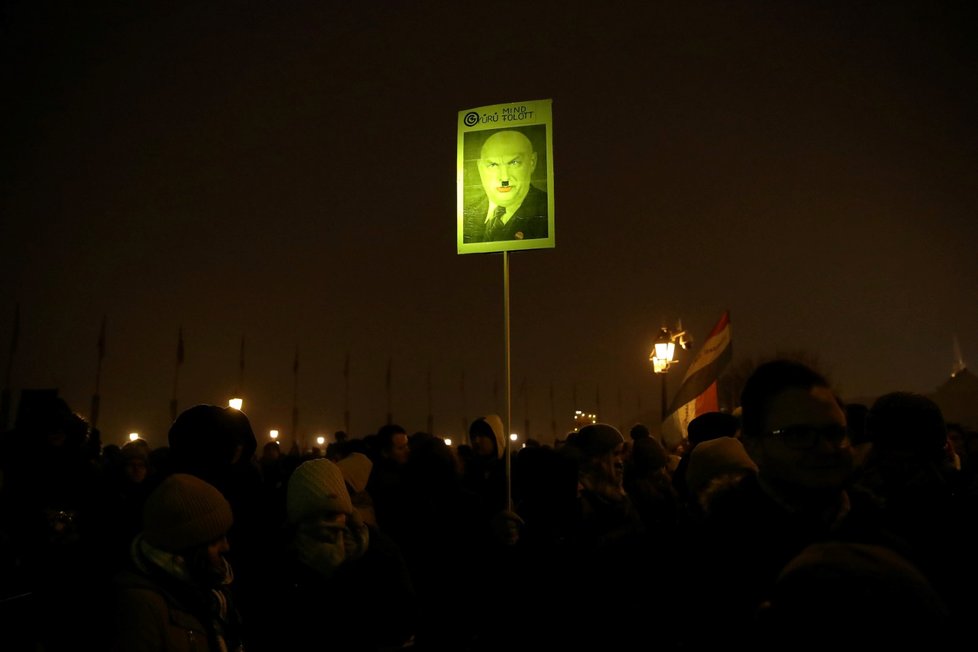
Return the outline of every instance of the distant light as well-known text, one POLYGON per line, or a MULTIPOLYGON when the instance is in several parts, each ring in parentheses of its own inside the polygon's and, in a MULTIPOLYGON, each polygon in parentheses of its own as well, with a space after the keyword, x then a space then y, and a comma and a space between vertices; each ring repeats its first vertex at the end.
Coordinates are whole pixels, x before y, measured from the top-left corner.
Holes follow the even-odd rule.
POLYGON ((129 440, 131 441, 135 441, 139 439, 139 433, 137 432, 133 432, 129 433, 129 440))
POLYGON ((517 441, 518 437, 517 433, 511 433, 510 435, 510 439, 513 441, 517 441))
POLYGON ((316 438, 317 444, 322 445, 325 443, 325 437, 320 435, 316 438))
POLYGON ((277 430, 274 429, 270 430, 269 435, 272 440, 276 440, 279 436, 279 431, 277 430))
POLYGON ((230 407, 236 410, 241 410, 244 401, 240 398, 231 398, 228 403, 229 407, 230 407))

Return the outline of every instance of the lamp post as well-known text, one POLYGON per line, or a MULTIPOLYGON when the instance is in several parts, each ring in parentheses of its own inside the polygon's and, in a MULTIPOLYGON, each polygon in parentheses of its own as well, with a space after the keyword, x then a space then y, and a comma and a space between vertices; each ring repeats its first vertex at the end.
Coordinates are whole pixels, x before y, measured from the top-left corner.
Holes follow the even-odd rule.
POLYGON ((661 398, 660 409, 661 419, 665 421, 668 402, 666 374, 675 361, 674 357, 677 340, 682 349, 688 349, 691 344, 691 339, 681 325, 674 331, 665 326, 661 327, 660 331, 649 359, 653 364, 654 373, 660 375, 661 381, 661 398))
POLYGON ((674 359, 675 347, 675 342, 672 340, 670 332, 664 325, 660 330, 659 334, 654 344, 654 348, 650 356, 650 360, 653 364, 654 373, 659 375, 661 380, 661 390, 660 417, 663 421, 666 415, 667 405, 667 391, 666 374, 674 359))

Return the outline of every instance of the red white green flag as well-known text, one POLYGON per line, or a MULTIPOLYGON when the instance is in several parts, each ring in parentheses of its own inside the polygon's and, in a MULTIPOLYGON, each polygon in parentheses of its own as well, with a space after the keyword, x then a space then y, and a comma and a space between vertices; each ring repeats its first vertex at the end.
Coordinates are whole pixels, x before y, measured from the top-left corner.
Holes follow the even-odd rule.
POLYGON ((710 333, 707 339, 688 368, 681 385, 673 399, 662 426, 663 436, 663 444, 668 448, 675 447, 679 442, 687 437, 687 428, 690 421, 700 414, 719 410, 717 383, 720 373, 732 358, 732 344, 729 311, 725 311, 710 333))

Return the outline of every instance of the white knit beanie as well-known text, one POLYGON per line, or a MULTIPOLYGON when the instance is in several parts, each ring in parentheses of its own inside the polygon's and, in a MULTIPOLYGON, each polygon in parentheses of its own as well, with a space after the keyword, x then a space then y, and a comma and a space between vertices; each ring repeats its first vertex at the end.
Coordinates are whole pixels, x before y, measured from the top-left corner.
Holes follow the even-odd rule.
POLYGON ((749 473, 756 473, 758 468, 745 449, 740 439, 727 436, 722 436, 715 439, 704 441, 695 445, 690 454, 685 477, 686 486, 693 494, 697 494, 705 488, 711 480, 723 474, 744 472, 749 473))
POLYGON ((143 507, 143 536, 146 542, 155 547, 170 552, 180 552, 196 546, 209 543, 228 532, 233 522, 231 506, 218 489, 201 479, 189 474, 177 473, 166 478, 148 497, 143 507))
POLYGON ((369 457, 362 453, 358 452, 353 452, 341 459, 336 464, 340 469, 346 482, 356 492, 363 492, 366 488, 372 468, 373 464, 369 457))
POLYGON ((286 501, 288 523, 296 524, 312 513, 324 511, 348 514, 353 513, 353 506, 340 468, 329 459, 321 458, 303 462, 291 475, 288 483, 286 501))

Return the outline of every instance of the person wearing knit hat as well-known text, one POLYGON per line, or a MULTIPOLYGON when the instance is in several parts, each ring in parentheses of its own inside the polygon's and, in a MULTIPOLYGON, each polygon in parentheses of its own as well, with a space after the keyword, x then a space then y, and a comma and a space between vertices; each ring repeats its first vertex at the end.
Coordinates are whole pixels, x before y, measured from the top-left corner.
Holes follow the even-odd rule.
POLYGON ((163 480, 149 496, 143 507, 143 528, 131 545, 131 567, 116 577, 117 599, 115 610, 114 650, 241 650, 240 619, 229 589, 234 573, 225 556, 229 549, 227 534, 233 523, 231 506, 215 487, 193 475, 176 473, 163 480))
POLYGON ((578 452, 580 497, 582 516, 582 539, 591 541, 595 546, 599 540, 624 538, 643 529, 641 519, 624 488, 624 471, 625 441, 620 432, 610 424, 596 423, 581 428, 571 444, 578 452))
POLYGON ((966 488, 961 471, 953 466, 946 424, 941 408, 929 397, 914 392, 896 391, 879 396, 869 409, 866 426, 872 443, 856 485, 869 492, 883 505, 888 529, 907 542, 914 552, 913 558, 941 590, 954 614, 953 622, 963 622, 978 609, 978 596, 973 589, 978 577, 978 559, 973 553, 978 547, 978 537, 973 526, 976 510, 974 497, 966 488))
POLYGON ((714 483, 739 481, 746 474, 756 474, 758 467, 748 454, 740 440, 733 437, 725 436, 700 442, 691 451, 685 479, 686 485, 692 497, 700 507, 704 507, 704 490, 714 483))
POLYGON ((217 474, 241 460, 251 460, 257 449, 257 440, 248 418, 244 413, 231 407, 202 404, 191 407, 180 413, 170 427, 168 434, 168 443, 176 467, 208 480, 208 474, 217 474))
POLYGON ((623 486, 647 526, 652 529, 660 530, 667 527, 676 527, 680 512, 680 504, 678 495, 672 484, 671 474, 668 470, 668 453, 655 437, 648 436, 634 441, 625 461, 623 486))
MULTIPOLYGON (((328 648, 338 650, 367 650, 398 649, 411 639, 413 632, 414 594, 409 572, 399 549, 382 531, 365 523, 352 501, 341 466, 326 458, 314 458, 301 463, 289 476, 286 494, 286 525, 277 546, 267 551, 267 562, 260 577, 248 589, 245 617, 249 627, 249 650, 294 650, 309 647, 309 641, 322 640, 324 616, 337 625, 328 629, 328 648)), ((365 482, 365 478, 359 477, 354 482, 365 482)))
POLYGON ((364 554, 369 542, 369 531, 359 514, 354 508, 341 469, 333 462, 324 458, 305 461, 291 475, 288 483, 286 506, 288 523, 296 528, 293 542, 298 560, 328 578, 344 561, 355 559, 364 554))
POLYGON ((735 437, 739 428, 739 419, 732 414, 718 411, 709 411, 698 415, 690 421, 687 427, 687 437, 690 445, 694 446, 702 442, 722 437, 735 437))
POLYGON ((623 493, 622 486, 624 467, 624 438, 618 430, 610 425, 602 423, 594 423, 581 428, 574 440, 574 444, 580 452, 582 481, 587 487, 603 493, 610 491, 616 493, 623 493))
MULTIPOLYGON (((573 630, 573 640, 562 642, 574 649, 628 649, 633 646, 637 628, 647 626, 640 617, 621 617, 623 611, 628 612, 638 603, 621 597, 633 594, 650 575, 648 569, 661 551, 631 497, 624 488, 625 439, 617 428, 605 423, 586 424, 565 444, 578 464, 578 487, 576 527, 570 537, 570 549, 562 553, 573 569, 573 586, 567 586, 559 579, 556 584, 564 595, 572 593, 580 598, 573 630)), ((643 601, 656 601, 647 595, 643 595, 643 601)))
POLYGON ((373 463, 366 454, 354 451, 336 462, 342 473, 348 489, 353 505, 369 525, 377 526, 376 515, 372 498, 366 489, 372 469, 373 463))
POLYGON ((243 580, 263 564, 269 539, 279 523, 280 512, 271 508, 266 509, 266 503, 263 499, 266 489, 260 467, 256 460, 257 441, 248 417, 244 412, 227 406, 200 404, 189 408, 180 413, 171 425, 168 434, 170 469, 174 472, 191 474, 206 481, 218 489, 231 505, 234 516, 234 525, 228 535, 233 548, 229 555, 235 566, 235 570, 243 580))
POLYGON ((347 455, 336 462, 337 466, 339 467, 348 486, 355 493, 364 492, 366 488, 372 468, 373 464, 369 457, 363 453, 359 452, 352 452, 347 455))
POLYGON ((124 474, 130 482, 137 484, 146 480, 150 472, 150 467, 149 463, 151 450, 147 442, 142 439, 136 439, 126 443, 120 450, 122 461, 123 461, 122 470, 124 474))

